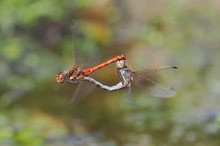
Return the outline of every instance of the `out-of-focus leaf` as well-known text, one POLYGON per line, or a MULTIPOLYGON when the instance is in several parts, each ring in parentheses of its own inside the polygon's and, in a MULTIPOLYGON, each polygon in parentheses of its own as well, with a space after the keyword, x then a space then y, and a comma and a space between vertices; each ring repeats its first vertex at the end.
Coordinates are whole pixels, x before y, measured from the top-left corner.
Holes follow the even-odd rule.
POLYGON ((11 39, 13 40, 9 40, 4 43, 3 42, 2 51, 1 49, 0 53, 2 56, 10 61, 14 61, 21 57, 21 56, 23 52, 23 48, 21 47, 23 47, 20 41, 21 40, 13 39, 15 40, 11 39))

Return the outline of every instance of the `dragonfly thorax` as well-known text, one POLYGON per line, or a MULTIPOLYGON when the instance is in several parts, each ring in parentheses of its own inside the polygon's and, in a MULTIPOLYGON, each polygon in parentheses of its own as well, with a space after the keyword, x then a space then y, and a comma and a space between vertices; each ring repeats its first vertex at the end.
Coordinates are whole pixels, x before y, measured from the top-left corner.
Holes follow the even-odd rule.
POLYGON ((69 79, 72 80, 79 80, 83 78, 84 77, 83 73, 83 69, 82 68, 77 66, 73 66, 72 71, 71 69, 71 74, 69 74, 69 79))
POLYGON ((121 80, 123 84, 127 86, 127 87, 131 87, 130 86, 133 80, 132 73, 131 69, 129 67, 125 66, 124 68, 118 68, 118 73, 121 80))

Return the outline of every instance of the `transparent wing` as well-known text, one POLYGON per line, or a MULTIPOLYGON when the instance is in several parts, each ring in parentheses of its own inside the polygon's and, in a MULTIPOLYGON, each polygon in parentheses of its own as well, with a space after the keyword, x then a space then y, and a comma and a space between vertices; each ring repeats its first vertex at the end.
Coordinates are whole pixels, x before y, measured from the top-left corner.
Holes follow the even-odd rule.
POLYGON ((85 99, 93 90, 94 92, 95 87, 94 85, 84 81, 80 81, 77 86, 72 96, 71 101, 72 102, 73 102, 85 99))
POLYGON ((74 64, 79 66, 86 67, 90 67, 96 64, 100 61, 100 55, 98 50, 98 46, 97 42, 96 42, 89 37, 88 36, 87 32, 82 29, 84 29, 84 25, 80 24, 80 21, 74 21, 71 28, 72 33, 73 45, 74 51, 73 49, 74 64))
MULTIPOLYGON (((76 21, 74 22, 73 23, 71 29, 72 33, 73 45, 73 65, 76 65, 84 68, 89 67, 97 63, 100 58, 97 52, 97 48, 96 45, 91 45, 91 43, 84 33, 83 33, 81 25, 76 21)), ((72 102, 82 99, 88 96, 95 88, 95 86, 83 81, 80 81, 77 86, 72 96, 71 101, 72 102)))
POLYGON ((175 97, 176 95, 176 91, 171 87, 166 87, 159 85, 154 82, 154 85, 151 87, 149 87, 149 91, 153 96, 158 97, 166 98, 175 97))
POLYGON ((136 72, 133 73, 134 80, 133 81, 133 85, 140 88, 144 91, 146 91, 152 95, 156 97, 158 97, 167 98, 176 96, 176 91, 171 87, 166 87, 161 85, 155 81, 157 77, 157 73, 161 71, 162 70, 167 69, 169 68, 165 68, 161 69, 149 69, 136 72))
POLYGON ((129 107, 133 110, 135 110, 137 106, 136 103, 136 102, 132 93, 132 87, 128 87, 128 91, 126 95, 125 96, 126 101, 129 107))
POLYGON ((78 21, 74 21, 72 24, 71 29, 72 35, 73 49, 72 53, 73 52, 72 56, 73 58, 73 64, 78 66, 85 65, 82 63, 85 63, 85 60, 83 60, 83 56, 81 48, 83 44, 84 37, 82 32, 80 31, 80 27, 78 23, 76 22, 78 21))

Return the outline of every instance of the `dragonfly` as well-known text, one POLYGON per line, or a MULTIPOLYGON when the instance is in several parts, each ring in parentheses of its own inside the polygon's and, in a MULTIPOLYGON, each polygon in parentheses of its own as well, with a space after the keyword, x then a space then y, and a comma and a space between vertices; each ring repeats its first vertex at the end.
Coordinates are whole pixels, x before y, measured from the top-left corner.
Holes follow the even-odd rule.
MULTIPOLYGON (((176 95, 176 91, 171 87, 166 87, 162 86, 156 82, 152 79, 152 75, 159 72, 163 70, 176 69, 178 68, 176 66, 168 67, 157 69, 147 69, 138 71, 134 71, 127 65, 125 56, 120 58, 116 56, 116 58, 112 61, 108 61, 112 63, 116 61, 117 72, 120 78, 120 81, 116 85, 110 86, 104 84, 100 82, 89 76, 89 74, 85 75, 81 73, 80 78, 75 78, 71 76, 67 75, 64 81, 60 80, 64 82, 59 82, 61 83, 65 82, 74 84, 78 82, 79 81, 86 81, 91 83, 104 90, 109 91, 115 91, 127 88, 131 89, 131 87, 136 86, 140 87, 147 90, 148 91, 154 96, 159 97, 173 97, 176 95)), ((60 79, 59 76, 61 74, 58 74, 58 80, 60 79)), ((111 63, 108 63, 108 64, 103 63, 107 65, 111 63)))
POLYGON ((126 60, 126 55, 122 54, 123 55, 118 55, 114 57, 95 66, 87 68, 83 68, 76 65, 75 64, 72 68, 68 69, 65 71, 57 73, 56 78, 57 82, 60 83, 66 83, 64 82, 71 83, 77 83, 94 72, 110 64, 120 60, 126 60))

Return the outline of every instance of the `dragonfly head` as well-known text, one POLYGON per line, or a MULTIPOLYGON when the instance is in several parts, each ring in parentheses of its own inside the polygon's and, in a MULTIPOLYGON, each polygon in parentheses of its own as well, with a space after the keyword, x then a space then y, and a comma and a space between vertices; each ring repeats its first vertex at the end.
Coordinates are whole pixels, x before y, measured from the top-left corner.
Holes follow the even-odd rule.
POLYGON ((127 67, 127 65, 125 61, 126 60, 120 60, 116 62, 117 68, 119 68, 119 69, 127 67))
POLYGON ((56 79, 58 83, 64 83, 65 79, 65 75, 66 76, 63 72, 59 72, 58 74, 57 72, 56 79))

